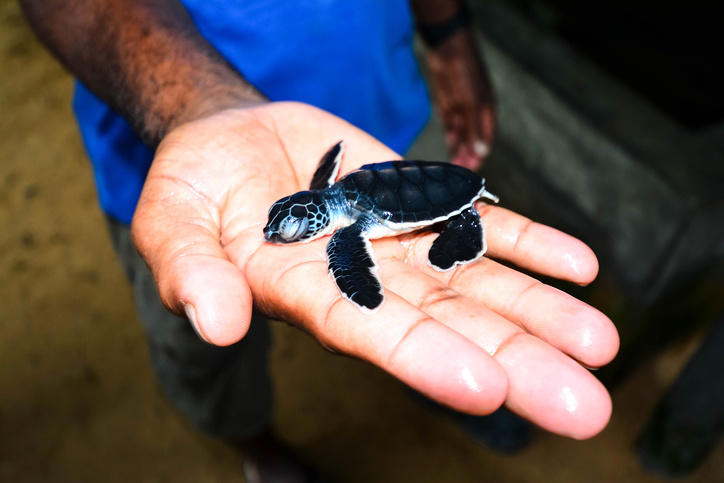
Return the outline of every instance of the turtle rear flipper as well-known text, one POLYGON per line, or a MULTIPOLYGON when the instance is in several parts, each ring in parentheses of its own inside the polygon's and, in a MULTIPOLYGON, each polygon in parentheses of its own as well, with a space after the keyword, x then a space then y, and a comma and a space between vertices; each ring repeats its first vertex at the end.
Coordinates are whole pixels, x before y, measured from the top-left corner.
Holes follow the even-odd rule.
POLYGON ((339 141, 329 149, 329 151, 322 156, 310 184, 310 190, 319 190, 324 189, 334 184, 338 174, 344 149, 343 141, 339 141))
POLYGON ((371 245, 365 234, 366 223, 361 219, 353 224, 337 231, 333 236, 327 246, 329 269, 335 280, 343 296, 362 308, 372 310, 378 307, 383 301, 383 291, 377 272, 377 268, 371 254, 371 245))
POLYGON ((478 211, 473 206, 457 215, 450 218, 438 238, 434 240, 428 255, 430 264, 437 270, 444 271, 451 269, 457 264, 464 264, 476 260, 484 254, 487 248, 485 240, 484 232, 478 211))

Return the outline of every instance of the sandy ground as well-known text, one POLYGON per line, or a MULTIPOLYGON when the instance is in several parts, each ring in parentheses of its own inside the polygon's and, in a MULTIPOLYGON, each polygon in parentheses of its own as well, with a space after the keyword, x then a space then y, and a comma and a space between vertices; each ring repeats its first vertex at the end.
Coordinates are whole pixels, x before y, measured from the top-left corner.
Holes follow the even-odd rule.
MULTIPOLYGON (((130 292, 114 257, 95 198, 92 177, 70 113, 71 78, 33 38, 13 1, 0 5, 0 204, 0 360, 0 481, 173 481, 178 482, 241 481, 238 456, 222 444, 193 431, 159 395, 150 369, 142 330, 135 315, 130 292)), ((398 382, 367 364, 327 354, 311 338, 281 323, 274 327, 276 343, 272 356, 278 402, 274 419, 282 435, 304 456, 343 482, 585 481, 660 481, 642 472, 632 450, 635 438, 665 386, 670 382, 694 346, 692 342, 678 346, 641 369, 614 394, 614 417, 605 432, 589 441, 578 442, 540 432, 522 455, 500 457, 469 440, 458 427, 413 403, 398 382)), ((724 449, 721 445, 695 475, 679 481, 702 482, 724 481, 724 449)))

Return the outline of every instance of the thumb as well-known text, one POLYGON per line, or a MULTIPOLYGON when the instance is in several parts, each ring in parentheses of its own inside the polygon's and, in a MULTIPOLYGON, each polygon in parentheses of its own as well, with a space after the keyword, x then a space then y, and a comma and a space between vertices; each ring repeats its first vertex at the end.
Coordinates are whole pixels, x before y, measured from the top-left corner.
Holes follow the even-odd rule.
POLYGON ((179 185, 170 178, 148 179, 132 222, 131 232, 134 244, 152 271, 163 303, 171 311, 180 315, 186 315, 200 337, 210 343, 218 345, 229 345, 241 339, 248 330, 252 307, 252 299, 249 287, 241 272, 229 260, 219 241, 220 236, 215 207, 196 196, 184 197, 179 185), (174 200, 159 195, 164 193, 172 193, 174 200))

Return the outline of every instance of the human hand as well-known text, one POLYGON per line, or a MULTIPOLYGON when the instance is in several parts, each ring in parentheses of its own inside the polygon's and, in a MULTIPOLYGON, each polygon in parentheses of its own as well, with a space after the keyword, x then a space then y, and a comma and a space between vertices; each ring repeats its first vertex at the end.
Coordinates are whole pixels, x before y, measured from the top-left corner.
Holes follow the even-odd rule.
POLYGON ((427 62, 431 78, 432 91, 442 118, 446 140, 453 162, 475 171, 481 167, 491 148, 495 129, 495 111, 493 90, 487 72, 469 31, 462 29, 440 44, 427 52, 427 62))
MULTIPOLYGON (((599 312, 568 295, 487 257, 449 272, 436 272, 427 263, 427 253, 435 234, 415 233, 372 241, 385 293, 385 302, 372 314, 364 313, 341 296, 328 271, 325 255, 326 237, 309 243, 280 246, 264 243, 262 231, 270 205, 282 196, 307 188, 320 156, 334 143, 343 138, 347 147, 340 172, 345 173, 367 163, 399 158, 396 154, 357 128, 323 111, 297 103, 275 103, 224 112, 179 126, 159 145, 131 226, 135 244, 153 272, 164 304, 178 314, 186 313, 203 339, 222 346, 242 339, 248 328, 253 304, 269 316, 293 323, 316 337, 327 348, 371 362, 417 390, 450 407, 473 414, 488 414, 505 402, 510 409, 550 431, 578 438, 593 436, 606 426, 612 405, 605 389, 581 364, 595 368, 610 361, 618 349, 618 336, 611 322, 599 312)), ((595 256, 585 245, 565 234, 530 221, 503 208, 479 204, 487 236, 488 255, 537 272, 583 284, 590 282, 598 272, 595 256)), ((497 181, 487 180, 492 190, 497 181)))

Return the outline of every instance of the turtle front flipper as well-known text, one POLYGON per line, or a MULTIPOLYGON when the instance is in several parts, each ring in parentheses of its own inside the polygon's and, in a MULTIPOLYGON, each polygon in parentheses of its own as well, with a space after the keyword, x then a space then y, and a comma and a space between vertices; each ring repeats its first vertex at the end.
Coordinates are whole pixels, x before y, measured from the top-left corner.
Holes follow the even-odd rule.
POLYGON ((377 267, 372 257, 371 246, 365 232, 367 224, 363 218, 351 225, 337 231, 333 236, 327 246, 329 269, 335 280, 343 296, 362 308, 372 310, 378 307, 383 301, 383 289, 377 273, 377 267))
POLYGON ((340 141, 332 146, 326 154, 321 158, 313 177, 310 186, 310 190, 319 190, 324 189, 334 184, 338 174, 344 149, 343 141, 340 141))
POLYGON ((451 269, 457 264, 464 264, 476 260, 484 254, 487 248, 483 228, 478 211, 473 206, 457 215, 450 218, 438 238, 434 240, 429 252, 429 261, 433 268, 440 271, 445 271, 451 269))

